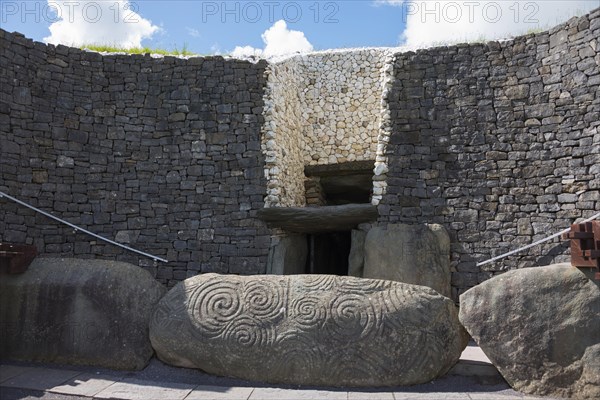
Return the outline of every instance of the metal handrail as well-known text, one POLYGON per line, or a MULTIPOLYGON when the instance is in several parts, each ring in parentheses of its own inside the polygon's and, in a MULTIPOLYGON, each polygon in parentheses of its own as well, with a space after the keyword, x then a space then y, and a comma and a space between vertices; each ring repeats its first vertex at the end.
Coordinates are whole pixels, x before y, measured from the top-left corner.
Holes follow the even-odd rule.
POLYGON ((72 228, 76 231, 80 231, 91 236, 111 244, 152 259, 156 261, 160 261, 168 264, 168 260, 162 258, 127 246, 117 242, 110 239, 105 238, 86 229, 82 228, 42 210, 20 200, 1 191, 0 192, 0 198, 5 197, 10 200, 16 203, 26 207, 56 221, 57 221, 72 228))
MULTIPOLYGON (((570 227, 566 229, 530 244, 514 250, 508 252, 485 261, 477 263, 476 266, 481 266, 498 260, 514 254, 530 248, 550 240, 560 236, 566 233, 570 232, 571 228, 570 227)), ((589 222, 595 219, 600 217, 600 213, 599 213, 578 223, 584 223, 589 222)))

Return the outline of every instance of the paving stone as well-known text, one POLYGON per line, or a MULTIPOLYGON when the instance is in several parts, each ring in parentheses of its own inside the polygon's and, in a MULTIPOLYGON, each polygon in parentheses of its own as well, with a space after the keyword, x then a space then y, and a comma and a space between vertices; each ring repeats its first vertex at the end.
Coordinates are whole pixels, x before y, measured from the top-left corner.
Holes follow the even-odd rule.
POLYGON ((2 364, 4 365, 0 365, 0 384, 19 375, 32 370, 34 368, 28 367, 23 367, 10 365, 6 365, 2 364))
POLYGON ((186 398, 186 400, 248 400, 255 388, 249 387, 231 387, 209 386, 197 386, 186 398))
POLYGON ((48 390, 52 388, 63 384, 73 378, 81 374, 81 372, 73 370, 68 370, 44 368, 30 368, 29 370, 13 377, 2 382, 2 386, 8 387, 37 390, 48 390))
POLYGON ((68 381, 62 384, 49 389, 47 390, 54 393, 68 394, 81 396, 92 397, 111 386, 116 382, 121 380, 123 378, 107 375, 95 374, 87 373, 83 373, 68 381))
POLYGON ((117 382, 105 389, 95 395, 95 398, 102 399, 107 399, 140 400, 154 399, 169 400, 184 400, 191 392, 194 389, 195 385, 176 383, 139 380, 138 379, 127 378, 120 382, 117 382))
POLYGON ((440 392, 432 393, 422 393, 400 392, 394 392, 393 394, 395 400, 470 400, 469 394, 465 393, 453 393, 455 392, 447 393, 440 392))
POLYGON ((348 400, 394 400, 393 392, 371 391, 348 392, 348 400))
POLYGON ((524 396, 520 394, 516 395, 514 393, 492 392, 487 393, 483 392, 478 392, 476 393, 469 393, 470 399, 475 400, 520 400, 524 398, 524 396))
POLYGON ((347 400, 348 396, 347 391, 336 391, 314 390, 291 389, 269 388, 256 388, 248 400, 347 400))

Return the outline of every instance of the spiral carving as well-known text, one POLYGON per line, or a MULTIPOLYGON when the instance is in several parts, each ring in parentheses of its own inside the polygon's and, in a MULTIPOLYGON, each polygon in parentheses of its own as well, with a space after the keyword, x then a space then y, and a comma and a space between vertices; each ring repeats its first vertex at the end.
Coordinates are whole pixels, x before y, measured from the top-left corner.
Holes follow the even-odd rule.
POLYGON ((325 354, 309 337, 297 332, 287 332, 277 338, 276 344, 274 348, 278 361, 273 370, 285 380, 297 373, 319 370, 323 367, 325 354))
POLYGON ((342 293, 354 293, 363 295, 371 293, 379 292, 384 289, 390 285, 389 281, 377 280, 367 280, 359 278, 351 278, 349 277, 341 282, 338 286, 337 290, 342 293))
POLYGON ((333 290, 336 284, 337 277, 330 275, 310 275, 302 277, 303 286, 307 289, 314 291, 328 291, 333 290))
POLYGON ((333 301, 331 307, 331 326, 334 336, 338 336, 343 339, 364 337, 376 332, 380 326, 380 316, 369 299, 364 296, 353 294, 342 294, 333 301))
POLYGON ((378 354, 371 352, 362 352, 358 353, 350 352, 342 353, 331 353, 325 363, 324 373, 327 375, 327 381, 339 382, 340 385, 352 384, 356 385, 357 382, 370 382, 383 376, 388 376, 394 373, 393 359, 387 357, 385 352, 378 354), (360 359, 360 363, 355 362, 356 359, 360 359))
POLYGON ((253 317, 243 315, 236 318, 227 324, 222 335, 223 339, 230 344, 237 344, 244 348, 251 348, 258 345, 260 349, 263 346, 269 346, 273 344, 275 339, 275 332, 272 325, 268 325, 253 317))
POLYGON ((327 312, 325 307, 322 303, 322 300, 315 296, 304 296, 306 297, 297 298, 292 301, 290 308, 290 317, 297 323, 300 328, 305 330, 314 329, 320 329, 323 325, 327 317, 327 312))
POLYGON ((209 337, 214 337, 220 335, 227 323, 233 320, 242 313, 243 305, 239 296, 241 284, 235 281, 215 280, 210 280, 193 291, 190 301, 190 307, 193 318, 192 323, 200 330, 199 334, 209 337))
POLYGON ((452 301, 427 289, 395 282, 331 276, 225 276, 206 274, 192 278, 177 287, 163 299, 150 325, 151 337, 160 355, 184 367, 195 366, 209 373, 270 382, 298 384, 355 386, 413 384, 422 382, 448 370, 460 354, 455 344, 461 328, 452 301))
POLYGON ((268 284, 262 281, 254 280, 246 283, 244 287, 244 303, 248 313, 265 322, 272 321, 284 316, 285 308, 285 304, 284 299, 285 295, 283 287, 277 283, 271 282, 268 284))

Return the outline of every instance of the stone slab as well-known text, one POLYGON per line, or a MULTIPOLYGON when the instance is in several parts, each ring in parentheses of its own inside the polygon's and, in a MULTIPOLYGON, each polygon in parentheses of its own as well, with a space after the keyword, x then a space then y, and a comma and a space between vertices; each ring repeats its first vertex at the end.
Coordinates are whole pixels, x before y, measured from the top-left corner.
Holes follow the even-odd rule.
POLYGON ((392 392, 367 391, 356 391, 352 392, 348 392, 348 400, 395 400, 392 392))
POLYGON ((471 400, 470 394, 467 393, 441 392, 419 393, 409 392, 394 392, 393 394, 395 400, 471 400))
POLYGON ((82 373, 80 371, 44 368, 31 368, 28 370, 3 382, 2 381, 2 386, 7 387, 27 389, 44 391, 63 384, 82 373))
POLYGON ((306 267, 306 261, 308 253, 308 245, 306 235, 298 234, 291 234, 279 239, 278 243, 272 244, 269 253, 267 265, 267 274, 281 275, 300 274, 305 273, 306 267))
POLYGON ((4 382, 26 372, 30 371, 34 368, 29 367, 25 367, 9 365, 0 365, 0 383, 4 382))
POLYGON ((344 204, 346 205, 311 207, 279 207, 265 208, 258 211, 257 216, 271 227, 283 229, 287 231, 301 233, 309 233, 330 232, 351 230, 359 224, 373 221, 377 219, 378 215, 377 207, 370 204, 344 204))
POLYGON ((248 400, 255 389, 252 387, 232 387, 210 386, 197 386, 186 398, 185 400, 248 400))
POLYGON ((365 254, 364 271, 363 277, 368 278, 389 280, 430 287, 446 297, 451 297, 450 242, 449 235, 441 225, 435 224, 419 224, 415 225, 401 224, 391 224, 386 227, 373 227, 367 234, 364 247, 365 254))
POLYGON ((159 359, 168 364, 180 367, 197 368, 214 375, 227 376, 252 381, 310 386, 355 387, 373 387, 418 384, 428 382, 446 373, 458 360, 468 341, 466 333, 457 320, 457 310, 454 302, 429 288, 396 282, 329 275, 245 276, 205 274, 190 278, 174 287, 160 302, 150 324, 150 338, 159 359))
POLYGON ((145 400, 151 399, 172 400, 184 400, 191 392, 196 385, 177 383, 148 381, 131 378, 127 378, 120 382, 117 382, 93 396, 99 399, 145 400))
POLYGON ((54 387, 48 390, 49 391, 54 393, 67 394, 81 396, 92 397, 114 384, 122 379, 122 377, 107 375, 87 373, 83 373, 68 381, 63 384, 54 387))
POLYGON ((273 388, 256 388, 248 400, 347 400, 348 396, 346 391, 336 391, 314 390, 291 389, 273 388))

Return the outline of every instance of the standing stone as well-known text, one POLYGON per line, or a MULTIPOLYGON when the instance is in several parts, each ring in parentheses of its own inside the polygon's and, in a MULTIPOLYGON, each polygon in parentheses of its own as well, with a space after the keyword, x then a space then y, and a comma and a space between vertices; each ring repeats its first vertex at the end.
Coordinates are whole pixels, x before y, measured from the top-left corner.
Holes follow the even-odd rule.
POLYGON ((49 258, 36 258, 24 274, 0 276, 0 358, 29 361, 87 365, 127 370, 144 368, 153 354, 148 335, 148 325, 152 312, 165 290, 147 271, 127 263, 110 261, 49 258))
POLYGON ((427 286, 434 289, 444 296, 451 297, 450 246, 450 240, 446 231, 441 225, 433 224, 416 225, 398 224, 391 224, 386 227, 373 227, 367 234, 365 244, 365 254, 364 277, 368 278, 392 280, 411 284, 427 286))
POLYGON ((182 367, 198 368, 212 374, 236 377, 249 380, 300 385, 364 386, 412 385, 427 382, 445 373, 456 363, 469 338, 459 323, 455 304, 451 300, 428 288, 395 282, 328 275, 244 276, 205 274, 190 278, 174 287, 159 303, 150 325, 150 338, 159 358, 169 364, 182 367))
POLYGON ((366 232, 359 230, 351 230, 351 248, 349 256, 349 261, 348 276, 363 277, 364 271, 364 252, 366 236, 366 232))
POLYGON ((270 249, 267 265, 267 273, 276 275, 303 274, 306 268, 306 263, 308 252, 307 235, 297 234, 290 234, 287 236, 279 239, 278 243, 273 244, 270 249))
POLYGON ((487 281, 469 290, 460 296, 460 320, 495 366, 513 388, 526 393, 544 396, 587 398, 600 399, 600 289, 581 272, 568 264, 556 264, 548 266, 510 271, 487 281))

